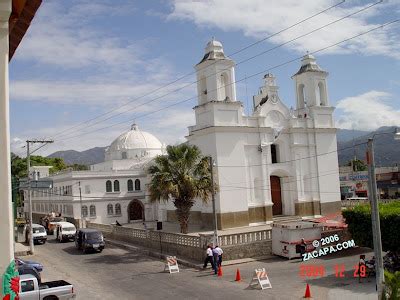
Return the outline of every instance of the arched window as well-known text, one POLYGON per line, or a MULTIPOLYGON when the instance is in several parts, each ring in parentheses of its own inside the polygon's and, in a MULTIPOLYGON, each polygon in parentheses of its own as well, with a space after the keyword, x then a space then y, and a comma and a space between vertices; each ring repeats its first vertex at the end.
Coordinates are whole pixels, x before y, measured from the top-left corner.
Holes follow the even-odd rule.
POLYGON ((206 80, 205 76, 201 76, 200 80, 198 82, 198 87, 199 91, 198 91, 200 95, 200 102, 201 104, 206 102, 207 98, 207 89, 206 80))
POLYGON ((114 182, 114 192, 119 192, 120 191, 120 187, 119 182, 120 181, 116 180, 114 182))
POLYGON ((106 183, 106 192, 112 192, 112 184, 110 180, 107 180, 106 183))
POLYGON ((300 84, 298 87, 298 108, 304 108, 305 106, 305 99, 306 95, 305 94, 305 88, 304 84, 300 84))
POLYGON ((135 181, 135 190, 137 191, 141 190, 140 181, 141 180, 137 179, 135 181))
POLYGON ((82 211, 81 214, 82 212, 82 217, 87 217, 88 215, 88 209, 86 205, 83 205, 82 207, 82 211))
POLYGON ((96 209, 95 205, 90 205, 90 217, 95 217, 96 215, 96 209))
POLYGON ((221 76, 220 80, 221 84, 219 92, 222 101, 223 100, 229 100, 229 87, 228 77, 227 73, 222 73, 221 76))
POLYGON ((319 82, 318 85, 318 91, 317 96, 319 99, 320 100, 316 103, 320 103, 321 106, 325 106, 327 105, 326 92, 325 85, 321 82, 319 82))
POLYGON ((279 149, 278 145, 274 144, 272 144, 271 147, 271 160, 273 164, 279 162, 279 149))
POLYGON ((121 206, 118 202, 116 205, 115 203, 115 214, 117 215, 121 215, 121 206))
POLYGON ((107 207, 107 214, 109 215, 113 215, 114 211, 113 213, 113 205, 112 204, 108 204, 107 207))
POLYGON ((133 191, 133 182, 130 178, 127 182, 127 187, 128 191, 133 191))

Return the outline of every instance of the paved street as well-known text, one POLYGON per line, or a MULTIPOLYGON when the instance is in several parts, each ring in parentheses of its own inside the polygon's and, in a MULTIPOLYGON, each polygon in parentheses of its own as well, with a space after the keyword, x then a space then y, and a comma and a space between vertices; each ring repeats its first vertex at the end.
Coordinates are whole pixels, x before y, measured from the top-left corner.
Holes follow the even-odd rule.
MULTIPOLYGON (((50 240, 47 244, 36 246, 36 254, 28 258, 44 264, 43 280, 63 279, 73 284, 79 299, 218 299, 299 299, 304 295, 306 279, 298 275, 301 263, 298 259, 289 261, 279 258, 274 258, 269 260, 223 267, 223 278, 214 277, 209 270, 202 271, 181 267, 181 272, 177 274, 163 273, 164 262, 143 255, 132 253, 116 247, 109 246, 101 253, 83 254, 74 248, 74 243, 64 243, 60 244, 54 240, 50 240), (253 270, 259 267, 266 267, 273 288, 268 290, 255 290, 248 287, 253 270), (236 268, 240 269, 243 281, 239 283, 234 281, 236 268)), ((353 265, 357 263, 357 258, 362 249, 356 249, 349 255, 340 259, 339 254, 321 259, 317 259, 303 264, 306 265, 324 265, 327 274, 322 278, 314 278, 307 280, 311 287, 312 296, 317 299, 377 299, 373 296, 374 288, 373 278, 371 283, 366 278, 360 285, 357 278, 353 278, 353 265), (334 273, 335 264, 344 264, 346 269, 345 278, 335 278, 334 273)))

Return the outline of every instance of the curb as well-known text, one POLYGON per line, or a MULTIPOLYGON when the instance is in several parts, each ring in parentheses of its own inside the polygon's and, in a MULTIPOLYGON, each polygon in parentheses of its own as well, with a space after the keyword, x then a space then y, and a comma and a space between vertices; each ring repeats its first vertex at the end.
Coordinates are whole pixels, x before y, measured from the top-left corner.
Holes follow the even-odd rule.
POLYGON ((30 255, 30 254, 29 250, 25 250, 21 251, 18 251, 14 252, 14 256, 17 257, 22 256, 26 256, 30 255))

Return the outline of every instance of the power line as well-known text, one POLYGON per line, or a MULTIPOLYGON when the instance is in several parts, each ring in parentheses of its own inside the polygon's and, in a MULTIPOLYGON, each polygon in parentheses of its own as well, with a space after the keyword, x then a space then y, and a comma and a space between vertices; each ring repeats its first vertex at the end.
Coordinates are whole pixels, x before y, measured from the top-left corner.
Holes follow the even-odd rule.
MULTIPOLYGON (((235 66, 240 65, 260 56, 270 52, 286 45, 292 42, 309 35, 325 28, 343 20, 369 9, 376 5, 381 3, 383 1, 379 1, 363 8, 357 11, 335 20, 306 33, 298 36, 285 42, 254 55, 235 64, 235 66)), ((158 97, 142 103, 132 108, 126 110, 119 113, 98 121, 87 126, 85 129, 92 127, 98 124, 111 119, 115 117, 126 113, 132 111, 136 110, 141 107, 148 104, 165 97, 169 95, 177 92, 183 89, 199 82, 199 79, 192 82, 158 97)), ((212 76, 216 75, 230 69, 226 68, 215 73, 207 75, 206 79, 212 76)), ((68 133, 60 136, 67 136, 72 133, 68 133)), ((212 65, 216 63, 216 61, 211 64, 212 65)), ((197 99, 197 96, 193 97, 197 99)), ((244 80, 248 79, 246 77, 244 80)))
MULTIPOLYGON (((327 152, 309 156, 292 159, 280 162, 278 163, 283 163, 281 164, 292 162, 299 160, 307 159, 317 157, 334 153, 348 149, 353 147, 353 145, 340 149, 334 150, 327 152)), ((244 165, 217 165, 217 167, 225 168, 234 167, 238 168, 241 167, 250 167, 268 165, 275 165, 275 163, 264 163, 266 164, 262 164, 244 165)), ((364 145, 368 142, 365 142, 354 145, 355 146, 364 145)))
MULTIPOLYGON (((152 91, 141 96, 135 98, 127 102, 122 105, 107 112, 99 115, 95 117, 59 132, 59 134, 69 131, 76 128, 80 126, 91 122, 92 121, 102 117, 115 111, 129 104, 147 96, 152 94, 173 84, 191 75, 195 74, 195 72, 190 72, 152 91)), ((233 56, 242 52, 260 43, 280 34, 305 22, 332 9, 344 3, 346 1, 344 0, 337 3, 319 12, 297 22, 260 40, 257 41, 234 52, 227 56, 233 56)), ((217 62, 213 62, 214 65, 217 62)), ((164 97, 169 94, 167 94, 162 97, 164 97)), ((115 116, 120 115, 119 113, 115 116)), ((172 92, 179 91, 176 90, 172 92)))
MULTIPOLYGON (((374 31, 385 27, 391 25, 400 21, 400 19, 396 19, 373 28, 369 30, 340 41, 325 47, 324 47, 309 53, 314 54, 322 52, 359 37, 365 35, 374 31)), ((303 56, 297 57, 279 64, 262 71, 253 74, 244 78, 235 81, 226 85, 227 86, 240 82, 246 79, 254 77, 272 70, 289 64, 299 60, 303 58, 303 56)), ((189 101, 197 98, 197 96, 191 97, 181 101, 168 105, 156 110, 138 116, 134 118, 135 120, 158 112, 169 108, 189 101)), ((67 140, 78 137, 82 136, 101 130, 107 129, 119 125, 124 124, 132 119, 126 120, 103 127, 87 132, 72 136, 61 139, 59 140, 67 140)), ((219 90, 221 88, 218 88, 211 91, 219 90)))

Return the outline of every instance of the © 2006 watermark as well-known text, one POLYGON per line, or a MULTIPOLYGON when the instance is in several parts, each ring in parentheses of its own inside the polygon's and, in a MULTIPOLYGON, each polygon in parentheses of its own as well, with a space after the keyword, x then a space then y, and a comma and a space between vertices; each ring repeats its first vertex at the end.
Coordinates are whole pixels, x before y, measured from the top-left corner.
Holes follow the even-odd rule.
POLYGON ((309 252, 302 254, 303 258, 303 262, 313 258, 316 258, 339 251, 350 248, 355 247, 355 243, 353 239, 332 245, 329 246, 329 244, 339 241, 339 236, 336 234, 330 236, 322 238, 319 240, 314 240, 312 243, 313 247, 317 248, 321 246, 323 246, 322 248, 309 252))

